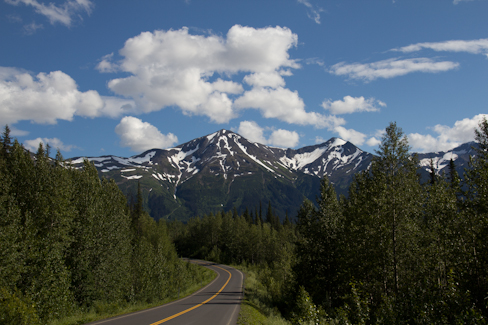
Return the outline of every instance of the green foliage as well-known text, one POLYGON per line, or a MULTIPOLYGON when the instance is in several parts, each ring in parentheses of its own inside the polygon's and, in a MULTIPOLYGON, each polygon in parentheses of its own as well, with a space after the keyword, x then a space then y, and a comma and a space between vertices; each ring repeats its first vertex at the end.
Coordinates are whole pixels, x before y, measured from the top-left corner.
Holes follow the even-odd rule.
POLYGON ((11 292, 4 287, 0 288, 0 324, 11 325, 32 325, 41 324, 36 311, 35 305, 28 297, 24 297, 18 290, 11 292))
POLYGON ((180 261, 168 234, 165 222, 156 223, 143 209, 139 194, 134 208, 128 207, 126 199, 113 180, 99 179, 96 168, 86 160, 80 169, 69 168, 58 151, 55 160, 49 157, 49 147, 45 148, 41 144, 36 154, 32 155, 17 142, 10 139, 8 126, 6 128, 0 146, 0 246, 0 310, 1 324, 28 324, 47 323, 81 311, 112 312, 129 304, 161 301, 202 281, 200 268, 180 261))
POLYGON ((410 156, 407 139, 395 123, 390 124, 369 170, 355 176, 347 198, 342 198, 338 206, 335 196, 327 193, 327 187, 323 185, 318 210, 309 202, 304 202, 298 216, 297 263, 294 268, 296 285, 304 287, 310 295, 331 316, 326 321, 333 324, 485 324, 488 313, 487 297, 488 293, 488 247, 486 239, 488 235, 488 148, 488 122, 484 120, 476 134, 480 146, 467 171, 464 184, 460 183, 453 164, 448 178, 436 174, 432 167, 430 182, 420 185, 416 158, 410 156), (332 299, 327 298, 330 291, 332 299))
POLYGON ((264 266, 252 266, 242 265, 237 267, 245 273, 244 286, 245 290, 244 297, 238 319, 237 324, 242 325, 253 325, 257 324, 270 325, 285 325, 290 323, 283 318, 270 298, 270 294, 265 284, 261 282, 262 276, 262 272, 269 273, 268 267, 264 266))
POLYGON ((292 312, 291 320, 292 324, 305 325, 320 324, 320 313, 318 308, 313 302, 311 298, 303 286, 300 286, 298 292, 296 299, 294 312, 292 312))
POLYGON ((341 255, 340 248, 340 244, 343 239, 343 215, 334 189, 326 177, 321 182, 321 194, 317 201, 318 209, 317 211, 310 201, 305 201, 300 210, 298 216, 297 229, 300 235, 296 245, 296 249, 298 261, 295 267, 295 271, 296 275, 315 301, 330 308, 335 304, 340 293, 340 288, 337 286, 339 274, 339 259, 341 255))
POLYGON ((369 308, 368 301, 364 297, 364 293, 362 293, 355 282, 351 282, 350 285, 351 289, 350 293, 343 297, 344 301, 344 305, 337 310, 338 318, 341 323, 350 324, 356 324, 360 325, 367 324, 369 320, 369 308))

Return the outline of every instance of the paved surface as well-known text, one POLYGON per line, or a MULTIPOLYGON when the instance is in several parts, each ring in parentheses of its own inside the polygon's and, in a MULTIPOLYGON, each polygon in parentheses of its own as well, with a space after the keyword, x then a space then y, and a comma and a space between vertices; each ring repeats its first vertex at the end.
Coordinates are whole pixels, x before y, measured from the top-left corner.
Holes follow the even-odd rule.
POLYGON ((240 271, 228 266, 207 262, 199 261, 201 264, 214 271, 218 274, 215 280, 199 291, 192 295, 165 305, 129 314, 95 322, 89 324, 93 325, 97 324, 110 325, 157 325, 161 324, 170 325, 178 324, 225 325, 236 324, 242 298, 243 275, 240 271))

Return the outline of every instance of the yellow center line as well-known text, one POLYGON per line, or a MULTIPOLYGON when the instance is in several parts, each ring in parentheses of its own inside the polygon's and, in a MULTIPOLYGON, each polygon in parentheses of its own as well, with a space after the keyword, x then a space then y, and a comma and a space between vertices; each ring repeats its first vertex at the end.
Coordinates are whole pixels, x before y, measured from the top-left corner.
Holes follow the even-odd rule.
POLYGON ((221 269, 225 271, 229 274, 229 277, 226 282, 218 292, 208 299, 201 303, 178 313, 161 320, 151 324, 149 325, 158 325, 168 321, 186 313, 199 307, 207 303, 212 300, 217 296, 219 295, 229 282, 231 278, 231 274, 229 271, 217 266, 214 267, 221 269))

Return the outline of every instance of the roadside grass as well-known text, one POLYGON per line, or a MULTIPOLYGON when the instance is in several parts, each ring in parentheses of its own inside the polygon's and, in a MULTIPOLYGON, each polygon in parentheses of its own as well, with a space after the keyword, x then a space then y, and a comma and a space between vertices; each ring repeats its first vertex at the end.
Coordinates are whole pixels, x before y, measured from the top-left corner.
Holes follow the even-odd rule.
POLYGON ((264 286, 259 281, 256 273, 251 269, 242 265, 232 267, 234 267, 240 270, 245 274, 244 285, 244 298, 241 304, 241 307, 237 323, 239 325, 286 325, 291 324, 283 318, 278 310, 269 306, 266 302, 269 301, 269 295, 264 286))
POLYGON ((126 303, 122 302, 114 303, 96 303, 89 310, 79 309, 73 312, 72 315, 52 321, 47 325, 78 325, 118 316, 138 311, 155 307, 181 299, 190 295, 202 288, 214 280, 217 275, 214 271, 202 267, 202 274, 204 280, 200 283, 196 283, 190 286, 185 290, 180 292, 179 297, 177 296, 169 297, 160 301, 149 303, 126 303))

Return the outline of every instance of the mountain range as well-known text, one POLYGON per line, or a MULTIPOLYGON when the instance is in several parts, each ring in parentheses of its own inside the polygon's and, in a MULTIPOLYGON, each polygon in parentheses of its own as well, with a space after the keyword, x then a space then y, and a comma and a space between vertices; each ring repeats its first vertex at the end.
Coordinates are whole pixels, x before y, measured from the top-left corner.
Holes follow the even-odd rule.
MULTIPOLYGON (((71 164, 75 167, 81 167, 85 158, 91 161, 97 169, 101 177, 114 179, 122 191, 130 197, 135 196, 139 183, 144 200, 144 205, 154 219, 183 220, 219 211, 236 209, 240 214, 247 208, 253 212, 260 208, 265 209, 270 201, 276 215, 283 219, 287 213, 293 218, 305 198, 314 201, 319 192, 321 178, 326 175, 334 186, 338 194, 346 194, 355 173, 368 169, 374 155, 363 151, 350 142, 337 138, 333 138, 321 144, 295 149, 281 149, 250 141, 232 131, 221 130, 209 135, 198 138, 170 149, 152 149, 141 154, 127 158, 112 156, 90 157, 76 157, 71 159, 71 164)), ((472 148, 476 143, 470 142, 446 152, 424 153, 418 155, 422 177, 428 177, 431 158, 438 174, 446 173, 451 158, 455 161, 456 167, 460 175, 467 165, 470 155, 476 154, 472 148)))

